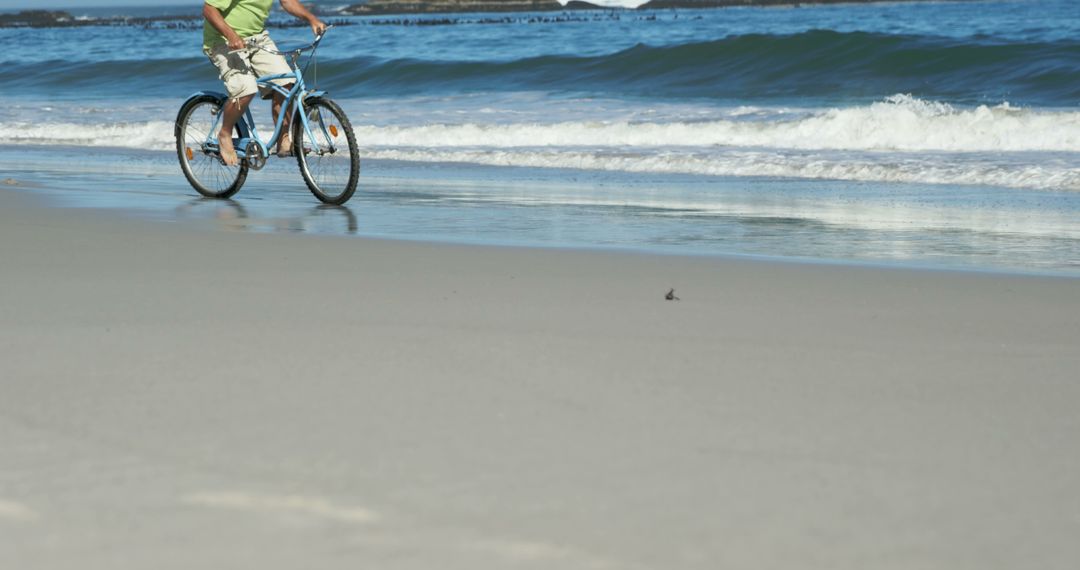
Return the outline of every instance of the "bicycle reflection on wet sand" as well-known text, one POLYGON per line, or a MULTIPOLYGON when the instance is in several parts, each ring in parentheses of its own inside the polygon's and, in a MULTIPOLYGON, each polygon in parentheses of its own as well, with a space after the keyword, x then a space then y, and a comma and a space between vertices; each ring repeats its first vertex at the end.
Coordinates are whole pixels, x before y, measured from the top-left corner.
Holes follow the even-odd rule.
POLYGON ((359 222, 355 214, 348 206, 324 204, 315 206, 296 216, 270 216, 252 215, 244 205, 231 199, 220 199, 200 198, 180 205, 175 209, 176 219, 201 222, 209 222, 218 228, 236 231, 302 233, 342 235, 357 235, 359 228, 359 222))

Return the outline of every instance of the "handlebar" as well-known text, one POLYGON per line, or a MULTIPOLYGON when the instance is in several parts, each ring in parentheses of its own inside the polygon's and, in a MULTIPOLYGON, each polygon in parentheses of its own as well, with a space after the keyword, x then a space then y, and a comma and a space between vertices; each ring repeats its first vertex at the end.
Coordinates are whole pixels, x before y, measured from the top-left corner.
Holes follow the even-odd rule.
POLYGON ((317 48, 325 36, 327 31, 334 26, 328 24, 312 43, 283 50, 276 50, 270 49, 257 45, 254 38, 249 38, 245 40, 245 48, 237 50, 230 50, 229 53, 236 53, 251 49, 264 51, 272 54, 284 56, 298 56, 303 52, 309 50, 313 50, 317 48))

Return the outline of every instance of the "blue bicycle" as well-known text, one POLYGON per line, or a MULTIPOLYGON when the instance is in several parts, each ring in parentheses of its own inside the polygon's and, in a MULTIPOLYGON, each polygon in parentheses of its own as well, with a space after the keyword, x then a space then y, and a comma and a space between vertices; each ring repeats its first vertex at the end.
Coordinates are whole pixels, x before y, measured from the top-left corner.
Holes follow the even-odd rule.
POLYGON ((220 92, 202 91, 193 95, 182 105, 175 124, 175 133, 179 162, 186 178, 200 194, 213 198, 229 198, 238 192, 246 180, 249 170, 262 170, 270 156, 270 150, 281 140, 286 116, 292 115, 291 128, 292 153, 297 159, 302 177, 310 191, 323 203, 341 205, 348 201, 355 191, 359 176, 359 151, 351 124, 342 109, 322 91, 308 90, 304 77, 326 32, 309 44, 275 51, 251 44, 247 49, 260 49, 286 57, 291 63, 292 73, 257 78, 258 84, 285 96, 284 109, 277 120, 273 134, 269 141, 263 141, 257 131, 250 107, 236 125, 233 143, 240 161, 238 165, 228 166, 221 159, 217 137, 228 96, 220 92), (288 91, 272 81, 286 78, 294 84, 288 91), (298 64, 301 55, 311 51, 302 69, 298 64))

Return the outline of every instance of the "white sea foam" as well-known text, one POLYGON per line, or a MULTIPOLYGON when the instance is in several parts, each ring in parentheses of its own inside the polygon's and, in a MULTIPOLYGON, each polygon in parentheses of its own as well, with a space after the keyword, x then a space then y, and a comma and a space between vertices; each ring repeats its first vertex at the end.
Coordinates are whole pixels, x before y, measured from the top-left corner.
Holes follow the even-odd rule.
POLYGON ((0 144, 66 145, 74 146, 136 148, 154 150, 164 150, 174 148, 175 144, 173 137, 173 121, 144 121, 140 122, 91 124, 67 122, 10 122, 0 123, 0 144))
POLYGON ((1041 112, 1015 109, 1006 105, 959 110, 940 103, 926 102, 906 96, 899 96, 865 107, 826 110, 797 116, 773 115, 767 120, 719 120, 688 122, 586 122, 507 124, 446 124, 399 127, 357 127, 357 134, 366 144, 380 146, 456 147, 681 147, 721 146, 821 150, 988 152, 1003 151, 1080 151, 1080 112, 1041 112))
MULTIPOLYGON (((365 157, 428 162, 465 162, 494 165, 733 176, 765 176, 938 184, 966 184, 1080 190, 1080 147, 1080 112, 1015 109, 1007 105, 962 109, 899 95, 877 104, 844 109, 731 112, 698 121, 582 121, 461 123, 379 126, 357 123, 355 130, 365 157)), ((161 150, 173 149, 173 123, 164 121, 91 124, 76 122, 0 122, 0 144, 108 146, 161 150)))
POLYGON ((499 166, 513 166, 651 173, 687 174, 742 177, 753 176, 956 185, 984 185, 1021 188, 1080 190, 1080 169, 1066 165, 1047 165, 1007 166, 985 161, 973 161, 958 163, 926 157, 903 161, 876 161, 845 156, 813 155, 796 155, 762 152, 735 152, 708 155, 671 153, 653 154, 523 151, 444 151, 389 149, 371 151, 364 154, 370 158, 427 162, 461 162, 499 166))

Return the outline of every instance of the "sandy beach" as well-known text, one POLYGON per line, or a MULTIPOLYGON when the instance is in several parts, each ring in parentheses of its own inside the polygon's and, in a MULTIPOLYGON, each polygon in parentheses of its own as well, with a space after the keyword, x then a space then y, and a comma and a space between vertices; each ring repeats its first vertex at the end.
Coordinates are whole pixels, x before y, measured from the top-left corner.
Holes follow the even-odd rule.
POLYGON ((0 228, 4 282, 0 300, 0 568, 35 569, 375 567, 380 569, 577 568, 660 569, 1072 569, 1080 558, 1079 421, 1080 283, 1077 279, 569 250, 484 247, 299 235, 234 233, 175 223, 154 223, 93 211, 48 207, 24 189, 0 191, 0 228), (681 301, 663 299, 671 287, 681 301))

